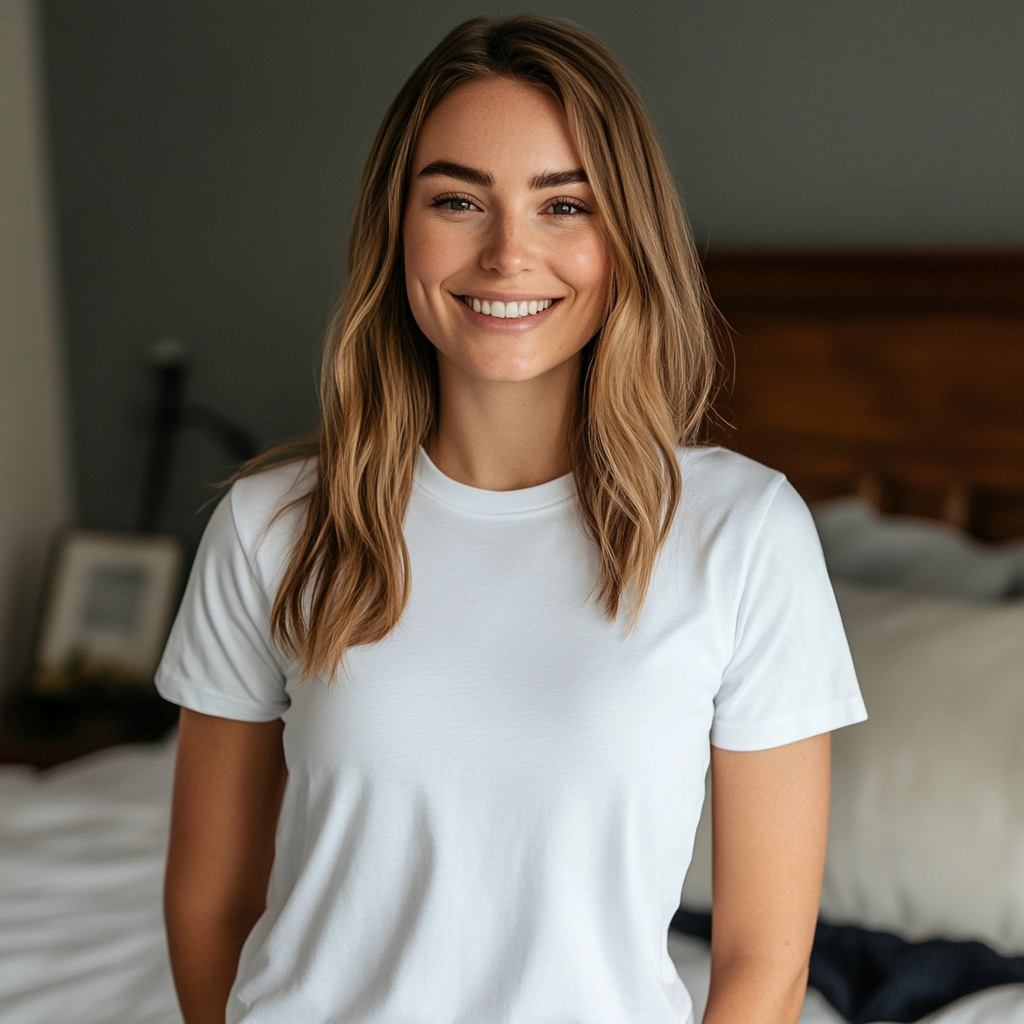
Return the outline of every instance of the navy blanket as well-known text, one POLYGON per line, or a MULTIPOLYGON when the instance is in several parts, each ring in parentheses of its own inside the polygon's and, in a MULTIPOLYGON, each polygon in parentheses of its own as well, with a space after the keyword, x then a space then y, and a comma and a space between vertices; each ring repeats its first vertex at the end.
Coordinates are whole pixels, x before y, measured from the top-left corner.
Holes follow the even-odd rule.
MULTIPOLYGON (((888 1021, 910 1024, 960 998, 986 988, 1004 984, 1024 982, 1024 958, 1005 958, 981 942, 936 940, 912 943, 888 933, 871 931, 851 926, 836 926, 818 922, 810 962, 809 984, 821 992, 843 1017, 854 1024, 888 1021)), ((671 929, 710 941, 711 915, 680 910, 672 920, 671 929)))

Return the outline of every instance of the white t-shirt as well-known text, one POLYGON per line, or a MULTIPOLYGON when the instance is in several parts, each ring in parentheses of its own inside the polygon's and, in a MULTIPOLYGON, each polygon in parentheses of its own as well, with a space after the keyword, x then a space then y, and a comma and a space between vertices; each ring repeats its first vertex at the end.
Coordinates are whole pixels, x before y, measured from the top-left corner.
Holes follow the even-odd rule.
POLYGON ((333 680, 298 681, 298 669, 269 640, 268 614, 303 512, 300 506, 266 526, 285 500, 301 492, 310 470, 294 464, 237 482, 208 525, 156 682, 165 698, 205 714, 251 721, 283 720, 288 777, 265 913, 245 943, 227 1014, 228 1024, 674 1024, 691 1021, 691 1003, 667 953, 666 928, 676 908, 701 808, 710 743, 736 751, 769 748, 860 721, 865 713, 814 526, 804 503, 780 474, 721 448, 682 452, 683 499, 635 629, 610 621, 595 599, 598 554, 577 520, 572 476, 511 493, 478 490, 447 478, 421 453, 405 526, 412 571, 410 601, 397 627, 380 643, 354 648, 333 680))

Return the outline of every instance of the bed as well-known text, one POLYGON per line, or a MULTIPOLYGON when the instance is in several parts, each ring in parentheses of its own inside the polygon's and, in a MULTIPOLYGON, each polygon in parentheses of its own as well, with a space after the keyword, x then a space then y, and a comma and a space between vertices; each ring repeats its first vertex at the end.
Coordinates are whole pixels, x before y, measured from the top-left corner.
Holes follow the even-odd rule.
MULTIPOLYGON (((979 940, 1006 958, 1024 955, 1024 600, 1024 548, 1013 540, 1024 536, 1024 253, 756 253, 714 254, 705 261, 713 294, 729 329, 716 439, 785 471, 815 510, 872 720, 835 735, 833 815, 822 905, 823 921, 875 929, 914 941, 936 937, 979 940)), ((174 753, 173 736, 160 744, 113 748, 40 773, 26 766, 0 766, 0 1019, 6 1024, 181 1024, 166 958, 159 901, 174 753)), ((1024 983, 986 987, 926 1017, 930 1024, 1024 1024, 1024 983)), ((668 948, 701 1013, 707 991, 709 956, 705 940, 673 931, 668 948)), ((694 915, 710 911, 710 832, 703 819, 681 905, 694 915)), ((803 1024, 838 1024, 844 1019, 819 991, 808 990, 803 1024)))

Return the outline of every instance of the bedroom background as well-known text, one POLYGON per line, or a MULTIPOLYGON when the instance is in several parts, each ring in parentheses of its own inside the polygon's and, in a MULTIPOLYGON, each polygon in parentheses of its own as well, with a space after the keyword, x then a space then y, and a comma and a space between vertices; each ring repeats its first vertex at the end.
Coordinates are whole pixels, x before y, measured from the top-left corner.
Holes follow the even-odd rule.
MULTIPOLYGON (((262 446, 304 433, 314 424, 316 355, 327 316, 341 281, 348 216, 364 154, 379 116, 408 69, 449 26, 476 13, 511 13, 519 4, 465 2, 294 2, 77 0, 4 0, 2 309, 0 332, 3 497, 0 506, 0 685, 7 689, 24 666, 43 555, 58 522, 103 529, 132 529, 138 517, 153 396, 149 349, 160 337, 180 337, 191 358, 190 395, 244 425, 262 446)), ((857 4, 796 0, 695 3, 649 0, 525 5, 580 22, 610 42, 642 87, 664 140, 701 246, 1017 246, 1024 240, 1024 71, 1020 62, 1024 9, 1012 0, 872 0, 857 4)), ((230 462, 206 437, 184 433, 162 526, 196 541, 230 462)))
MULTIPOLYGON (((764 252, 896 253, 891 280, 907 272, 906 252, 968 254, 968 274, 931 275, 925 306, 967 302, 999 334, 1000 411, 975 405, 979 425, 1012 422, 1002 452, 1016 504, 992 540, 1021 534, 1024 491, 1024 6, 1014 0, 772 0, 499 3, 299 0, 0 0, 0 699, 25 678, 48 552, 59 527, 130 531, 139 524, 156 388, 153 352, 188 357, 187 395, 266 446, 308 432, 315 418, 315 383, 322 332, 342 279, 348 219, 363 159, 381 112, 410 68, 454 23, 473 15, 537 11, 576 20, 608 42, 638 81, 658 125, 718 293, 751 353, 782 315, 781 338, 815 339, 803 327, 837 303, 844 332, 861 284, 826 287, 826 263, 775 263, 773 289, 807 290, 814 313, 766 302, 764 252)), ((1024 818, 1019 812, 1024 704, 1024 603, 936 599, 934 584, 963 586, 980 561, 958 538, 944 570, 918 581, 933 595, 836 584, 873 722, 837 737, 836 797, 824 916, 920 938, 983 938, 1024 976, 1024 818)), ((176 1022, 158 907, 172 746, 118 749, 49 772, 0 767, 0 918, 0 1017, 21 1024, 68 1020, 176 1022)), ((183 431, 158 527, 196 544, 232 458, 206 432, 183 431)), ((941 1024, 1024 1023, 1024 984, 978 993, 985 1002, 942 1015, 941 1024)), ((698 1001, 708 978, 706 948, 676 938, 673 957, 698 1001)), ((709 908, 708 845, 700 837, 683 905, 702 913, 709 908)), ((865 510, 845 507, 821 527, 826 545, 866 526, 865 510)), ((811 991, 803 1024, 836 1024, 835 1010, 811 991)), ((914 376, 931 358, 925 333, 906 372, 914 376)), ((878 385, 886 367, 867 358, 853 369, 878 385)), ((969 495, 949 492, 934 509, 964 510, 969 495)), ((847 1020, 879 1021, 868 1001, 844 1014, 847 1020)), ((942 342, 953 372, 962 324, 942 342)), ((963 353, 977 381, 985 364, 975 344, 963 353)), ((898 376, 887 382, 898 406, 911 386, 898 376)), ((871 293, 891 322, 892 288, 871 293)), ((747 379, 769 380, 777 368, 763 363, 747 379)), ((977 576, 978 594, 996 578, 987 568, 977 576)), ((906 552, 906 536, 888 533, 892 549, 906 552)), ((969 976, 960 959, 943 976, 969 976)))

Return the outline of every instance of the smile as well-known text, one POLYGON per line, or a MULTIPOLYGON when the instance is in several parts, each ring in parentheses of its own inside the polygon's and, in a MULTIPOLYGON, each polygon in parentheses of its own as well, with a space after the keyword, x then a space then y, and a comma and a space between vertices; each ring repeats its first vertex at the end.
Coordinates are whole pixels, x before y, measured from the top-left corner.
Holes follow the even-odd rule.
POLYGON ((549 308, 558 299, 526 300, 517 302, 511 301, 505 302, 498 300, 483 300, 470 296, 460 296, 461 301, 475 312, 501 319, 510 319, 533 316, 549 308))

